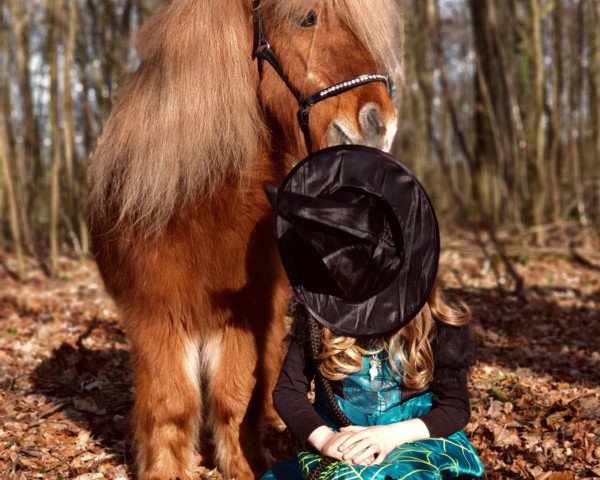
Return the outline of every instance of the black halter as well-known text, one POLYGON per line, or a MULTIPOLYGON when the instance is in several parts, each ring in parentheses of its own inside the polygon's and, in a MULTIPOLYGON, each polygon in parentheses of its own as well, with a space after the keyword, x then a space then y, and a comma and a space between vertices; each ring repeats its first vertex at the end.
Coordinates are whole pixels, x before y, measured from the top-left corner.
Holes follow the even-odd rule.
POLYGON ((296 99, 299 105, 297 117, 306 142, 308 153, 313 152, 309 126, 309 113, 312 106, 321 101, 338 95, 364 84, 375 82, 384 82, 390 92, 390 83, 387 76, 379 73, 367 73, 341 82, 321 90, 308 96, 301 92, 290 80, 283 69, 279 60, 265 36, 260 9, 260 0, 253 0, 254 43, 253 52, 253 58, 257 58, 259 62, 259 75, 262 76, 263 62, 267 61, 279 75, 296 99))

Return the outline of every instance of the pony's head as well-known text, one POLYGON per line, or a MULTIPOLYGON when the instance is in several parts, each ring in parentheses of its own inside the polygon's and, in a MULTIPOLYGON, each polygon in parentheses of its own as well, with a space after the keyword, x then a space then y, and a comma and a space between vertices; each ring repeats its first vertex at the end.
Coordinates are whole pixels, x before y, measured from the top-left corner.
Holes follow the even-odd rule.
MULTIPOLYGON (((140 31, 138 42, 141 65, 120 91, 90 167, 89 178, 89 208, 91 221, 110 215, 127 220, 148 234, 160 231, 177 211, 188 205, 197 205, 200 197, 209 195, 225 181, 241 178, 274 150, 300 159, 307 152, 296 115, 298 104, 280 77, 266 63, 260 76, 257 60, 253 58, 253 23, 252 0, 172 0, 159 10, 140 31)), ((262 0, 265 32, 287 75, 296 88, 306 95, 357 75, 378 72, 398 77, 401 71, 401 19, 394 0, 262 0)), ((310 116, 311 139, 315 148, 342 143, 360 143, 388 149, 395 130, 396 109, 383 83, 370 83, 315 105, 310 116)))
MULTIPOLYGON (((296 116, 298 103, 292 92, 307 97, 316 92, 364 74, 383 73, 395 81, 402 71, 401 18, 394 1, 385 0, 370 0, 364 3, 353 0, 263 0, 264 34, 280 63, 288 84, 282 79, 282 75, 265 62, 262 71, 260 86, 260 99, 269 120, 273 121, 280 147, 296 156, 303 156, 304 139, 300 133, 296 116)), ((317 104, 310 110, 310 135, 315 149, 338 144, 363 144, 389 151, 396 129, 396 109, 386 85, 382 83, 369 83, 317 104)))

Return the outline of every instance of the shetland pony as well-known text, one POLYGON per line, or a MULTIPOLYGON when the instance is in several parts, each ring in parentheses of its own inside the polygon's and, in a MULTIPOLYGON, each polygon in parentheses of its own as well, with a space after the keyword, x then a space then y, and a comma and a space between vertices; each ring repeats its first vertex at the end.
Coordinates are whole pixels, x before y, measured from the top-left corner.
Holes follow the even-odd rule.
MULTIPOLYGON (((287 283, 271 235, 271 210, 262 189, 265 182, 278 184, 293 164, 307 154, 296 116, 297 102, 273 68, 265 64, 260 75, 253 54, 252 0, 171 0, 142 27, 137 40, 141 66, 121 89, 94 156, 89 173, 89 220, 93 251, 107 289, 122 312, 130 342, 136 392, 133 419, 139 477, 143 479, 192 478, 194 449, 202 422, 214 434, 215 460, 226 478, 251 479, 268 468, 259 428, 266 414, 273 414, 269 396, 282 360, 283 319, 289 295, 287 283)), ((368 72, 383 72, 396 77, 401 70, 401 19, 393 0, 263 0, 261 9, 265 32, 287 75, 299 91, 310 94, 329 85, 368 72)), ((315 149, 338 143, 360 143, 388 149, 395 131, 396 109, 383 83, 372 83, 314 105, 310 120, 310 133, 315 149)))

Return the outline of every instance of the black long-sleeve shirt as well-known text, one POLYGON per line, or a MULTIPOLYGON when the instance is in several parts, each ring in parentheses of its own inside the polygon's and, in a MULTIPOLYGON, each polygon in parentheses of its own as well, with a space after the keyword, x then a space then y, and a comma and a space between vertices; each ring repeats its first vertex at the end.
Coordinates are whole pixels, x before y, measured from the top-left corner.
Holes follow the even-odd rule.
MULTIPOLYGON (((430 339, 434 357, 434 369, 433 380, 425 390, 417 391, 405 389, 402 393, 402 402, 429 391, 433 392, 433 406, 429 412, 419 417, 426 425, 432 438, 448 436, 466 426, 470 417, 469 398, 467 387, 468 368, 472 362, 472 349, 467 327, 453 327, 436 320, 430 339)), ((300 443, 305 443, 309 435, 317 428, 326 424, 307 398, 315 372, 312 362, 306 361, 304 348, 292 338, 273 396, 276 409, 281 417, 300 443)), ((334 390, 343 396, 343 388, 340 382, 334 382, 334 390)))

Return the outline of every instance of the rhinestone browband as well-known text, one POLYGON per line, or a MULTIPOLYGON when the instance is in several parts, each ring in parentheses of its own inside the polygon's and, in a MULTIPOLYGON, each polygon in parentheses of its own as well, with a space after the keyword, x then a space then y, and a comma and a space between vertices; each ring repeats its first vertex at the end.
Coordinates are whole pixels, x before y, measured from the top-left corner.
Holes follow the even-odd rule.
POLYGON ((363 83, 369 83, 375 81, 379 81, 388 82, 388 77, 384 75, 380 74, 365 74, 350 80, 348 80, 324 89, 317 94, 321 97, 326 96, 338 90, 343 89, 363 83))

